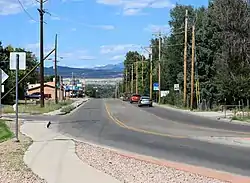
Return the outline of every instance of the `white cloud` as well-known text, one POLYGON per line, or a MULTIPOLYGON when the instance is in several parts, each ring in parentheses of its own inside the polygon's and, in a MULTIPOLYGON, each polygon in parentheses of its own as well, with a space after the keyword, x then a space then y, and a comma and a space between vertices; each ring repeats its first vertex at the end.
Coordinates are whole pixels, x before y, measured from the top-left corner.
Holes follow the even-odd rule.
POLYGON ((131 51, 140 49, 140 46, 139 45, 131 44, 121 44, 117 45, 104 45, 100 47, 100 53, 102 54, 123 53, 131 50, 131 51))
POLYGON ((79 60, 92 60, 96 59, 96 57, 89 55, 89 54, 88 50, 82 49, 80 50, 76 50, 60 53, 59 51, 59 56, 66 60, 76 61, 79 60))
POLYGON ((52 15, 51 20, 61 20, 61 18, 57 16, 53 16, 52 15))
POLYGON ((119 6, 123 8, 123 14, 126 15, 134 15, 141 14, 141 12, 143 9, 150 8, 170 8, 174 7, 174 4, 169 0, 136 0, 138 1, 132 0, 97 0, 96 2, 100 4, 103 4, 113 6, 119 6))
POLYGON ((86 55, 81 55, 83 56, 79 56, 78 59, 81 60, 95 60, 96 58, 97 57, 86 55))
POLYGON ((85 0, 62 0, 63 4, 65 2, 83 2, 85 0))
POLYGON ((32 24, 37 22, 34 20, 29 20, 29 23, 33 23, 32 24))
MULTIPOLYGON (((58 56, 63 58, 63 60, 68 61, 87 60, 92 60, 96 59, 96 57, 89 55, 89 54, 88 50, 82 49, 78 49, 80 50, 76 50, 64 52, 60 52, 60 50, 59 49, 58 56)), ((40 43, 30 43, 32 44, 28 44, 24 47, 28 50, 31 51, 38 57, 39 57, 40 47, 40 43)), ((44 46, 45 55, 51 51, 54 47, 54 45, 53 44, 49 44, 44 46)), ((52 56, 50 57, 53 57, 53 53, 52 56)))
POLYGON ((97 28, 105 30, 112 30, 116 28, 112 25, 86 25, 89 27, 97 28))
MULTIPOLYGON (((37 43, 31 43, 24 46, 24 48, 28 50, 29 51, 33 52, 37 57, 39 56, 40 48, 40 44, 39 42, 37 43)), ((44 48, 45 54, 51 51, 54 47, 54 45, 52 44, 46 44, 48 45, 44 45, 44 48)))
POLYGON ((169 25, 157 25, 151 24, 149 25, 145 28, 144 29, 145 31, 156 32, 162 31, 166 31, 170 29, 169 25))
POLYGON ((128 9, 124 10, 123 14, 129 16, 134 15, 138 15, 141 11, 141 9, 128 9))
MULTIPOLYGON (((19 13, 24 11, 23 10, 21 6, 17 0, 0 0, 0 15, 8 15, 15 14, 19 13)), ((35 6, 38 4, 34 1, 30 0, 22 0, 21 2, 25 9, 27 9, 35 6)))
POLYGON ((55 13, 51 13, 52 17, 51 15, 51 20, 59 20, 67 22, 74 24, 76 24, 87 27, 92 28, 94 28, 106 30, 111 30, 115 29, 115 26, 111 25, 101 25, 87 24, 83 22, 79 21, 72 20, 68 18, 62 17, 59 15, 55 13))
POLYGON ((118 55, 111 57, 110 60, 115 61, 122 61, 126 58, 125 57, 124 55, 118 55))

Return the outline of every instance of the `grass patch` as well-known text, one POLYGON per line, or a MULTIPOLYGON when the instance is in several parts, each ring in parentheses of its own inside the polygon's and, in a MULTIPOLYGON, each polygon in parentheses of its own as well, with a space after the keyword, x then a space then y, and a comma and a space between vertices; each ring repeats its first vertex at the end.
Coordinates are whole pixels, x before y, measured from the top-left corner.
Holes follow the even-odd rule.
POLYGON ((9 128, 4 121, 5 120, 0 120, 0 142, 6 141, 7 140, 11 138, 12 138, 13 134, 10 130, 9 128))
MULTIPOLYGON (((74 102, 71 100, 68 100, 60 102, 57 104, 55 104, 54 101, 46 101, 45 103, 45 107, 43 108, 40 107, 40 104, 26 104, 28 105, 23 104, 19 104, 19 113, 24 113, 39 114, 46 113, 57 110, 65 106, 72 104, 74 102)), ((14 113, 13 107, 11 106, 4 106, 3 111, 3 113, 14 113)))
POLYGON ((71 112, 71 111, 75 109, 75 107, 71 105, 64 107, 61 109, 61 112, 67 113, 66 114, 71 112))
POLYGON ((250 116, 239 117, 237 116, 233 116, 232 119, 233 120, 243 121, 246 122, 250 122, 250 116))

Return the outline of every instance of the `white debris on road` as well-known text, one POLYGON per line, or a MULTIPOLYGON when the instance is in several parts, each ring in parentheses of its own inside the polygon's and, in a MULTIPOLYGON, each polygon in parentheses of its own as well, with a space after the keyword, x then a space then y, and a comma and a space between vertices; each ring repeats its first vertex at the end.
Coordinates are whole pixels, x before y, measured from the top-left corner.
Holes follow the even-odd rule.
POLYGON ((85 143, 80 142, 76 142, 76 150, 77 154, 82 161, 85 162, 91 166, 104 172, 112 176, 122 182, 127 183, 225 183, 225 182, 202 176, 195 174, 190 173, 163 166, 161 166, 130 158, 127 158, 116 153, 110 150, 98 147, 93 146, 85 143))

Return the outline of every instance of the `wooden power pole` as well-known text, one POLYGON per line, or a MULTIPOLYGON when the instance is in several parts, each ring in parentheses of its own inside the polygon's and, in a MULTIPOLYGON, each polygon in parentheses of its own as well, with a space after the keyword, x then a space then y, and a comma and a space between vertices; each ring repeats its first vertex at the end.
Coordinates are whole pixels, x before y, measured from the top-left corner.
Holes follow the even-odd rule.
POLYGON ((142 81, 142 87, 144 90, 144 59, 142 54, 142 79, 141 77, 142 81))
POLYGON ((125 78, 126 76, 125 80, 126 84, 125 82, 125 88, 126 86, 125 91, 127 94, 128 90, 128 84, 127 86, 128 80, 127 81, 128 72, 126 67, 125 72, 125 78))
MULTIPOLYGON (((55 56, 54 65, 55 69, 54 67, 55 71, 55 103, 58 104, 58 93, 57 86, 58 82, 57 67, 57 35, 56 33, 55 42, 55 56)), ((61 92, 61 88, 59 91, 61 92)))
POLYGON ((43 26, 44 22, 44 16, 45 12, 43 8, 43 4, 47 1, 40 0, 40 9, 38 9, 40 16, 40 96, 41 94, 40 103, 41 107, 44 107, 44 35, 43 30, 44 30, 43 26))
POLYGON ((134 73, 134 67, 132 63, 132 67, 131 78, 131 93, 133 93, 133 86, 134 82, 133 84, 134 77, 133 75, 134 73))
POLYGON ((188 24, 188 10, 186 10, 185 21, 185 36, 184 51, 184 81, 183 98, 184 106, 186 106, 187 92, 187 40, 188 24))
POLYGON ((159 90, 158 103, 161 103, 161 31, 159 34, 159 55, 158 70, 158 76, 159 90))
POLYGON ((152 69, 153 71, 152 66, 152 52, 150 55, 150 99, 152 99, 152 95, 153 91, 152 86, 153 88, 153 78, 152 69))
POLYGON ((159 40, 158 41, 158 83, 159 87, 158 94, 159 95, 158 98, 158 103, 162 102, 161 101, 161 93, 160 95, 161 91, 161 37, 162 35, 160 30, 158 34, 152 34, 157 36, 159 40))
POLYGON ((136 94, 138 94, 138 63, 137 59, 135 63, 136 65, 136 94))
POLYGON ((192 28, 192 57, 191 72, 191 97, 190 106, 191 110, 193 109, 193 105, 194 89, 194 68, 195 62, 194 64, 195 60, 195 25, 193 25, 192 28))

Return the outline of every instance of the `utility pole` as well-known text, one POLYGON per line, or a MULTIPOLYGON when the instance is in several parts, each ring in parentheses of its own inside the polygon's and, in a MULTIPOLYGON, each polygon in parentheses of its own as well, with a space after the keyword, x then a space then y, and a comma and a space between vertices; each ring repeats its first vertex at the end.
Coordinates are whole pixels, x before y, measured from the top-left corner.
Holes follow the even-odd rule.
POLYGON ((133 93, 133 84, 134 76, 133 78, 134 70, 133 65, 132 63, 132 67, 131 78, 131 93, 133 93))
MULTIPOLYGON (((57 76, 58 78, 57 73, 57 35, 56 33, 55 42, 55 62, 54 60, 55 64, 54 62, 55 72, 55 103, 58 104, 58 95, 57 86, 58 80, 57 76)), ((61 88, 59 91, 61 92, 61 88)))
POLYGON ((193 108, 193 104, 194 88, 194 66, 195 62, 194 64, 195 60, 195 25, 193 25, 192 28, 192 57, 191 72, 191 96, 190 107, 192 111, 193 108))
POLYGON ((127 94, 128 91, 128 87, 127 82, 128 82, 127 78, 128 72, 126 67, 125 71, 125 75, 126 79, 125 77, 126 84, 125 82, 126 89, 125 90, 127 94))
POLYGON ((153 78, 152 69, 153 71, 152 67, 153 69, 152 64, 152 52, 150 55, 150 99, 152 99, 152 94, 153 90, 152 92, 153 78))
POLYGON ((136 94, 138 94, 138 64, 137 59, 135 63, 136 63, 136 94))
POLYGON ((186 10, 185 21, 185 36, 184 51, 184 91, 183 89, 184 95, 183 97, 184 107, 186 106, 187 92, 187 40, 188 24, 188 10, 186 10))
POLYGON ((40 103, 41 107, 44 107, 44 43, 43 45, 44 40, 44 36, 43 29, 44 19, 43 19, 45 12, 43 9, 43 4, 47 1, 40 0, 40 9, 38 9, 40 16, 40 96, 41 94, 40 103))
POLYGON ((158 38, 158 76, 159 92, 158 101, 160 104, 161 100, 161 93, 160 95, 161 91, 161 37, 162 35, 160 30, 158 34, 153 34, 156 35, 158 38))
POLYGON ((158 76, 159 90, 158 103, 161 103, 161 32, 159 32, 159 55, 158 70, 158 76))
POLYGON ((142 54, 142 87, 144 90, 144 59, 142 54))

